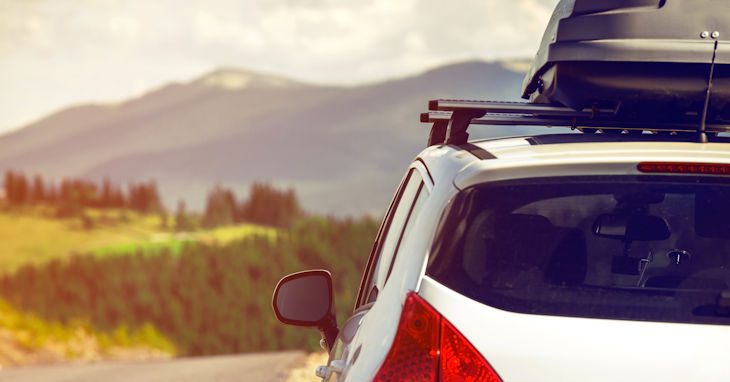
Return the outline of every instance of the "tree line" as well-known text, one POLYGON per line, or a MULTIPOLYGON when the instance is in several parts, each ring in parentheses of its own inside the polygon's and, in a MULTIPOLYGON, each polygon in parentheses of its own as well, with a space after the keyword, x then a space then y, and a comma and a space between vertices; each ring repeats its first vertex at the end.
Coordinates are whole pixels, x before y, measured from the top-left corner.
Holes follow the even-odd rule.
POLYGON ((246 222, 282 228, 288 227, 304 214, 294 190, 279 190, 267 184, 255 183, 251 186, 248 198, 240 202, 234 192, 230 189, 222 186, 218 186, 208 193, 206 204, 202 219, 202 225, 207 228, 237 223, 246 222))
MULTIPOLYGON (((85 208, 110 209, 126 209, 145 214, 160 213, 166 221, 167 215, 155 181, 130 183, 126 190, 106 179, 98 183, 86 179, 65 178, 57 182, 50 181, 38 175, 31 178, 19 171, 7 170, 3 182, 4 199, 9 206, 19 206, 43 203, 55 206, 58 217, 82 216, 85 208)), ((202 214, 189 210, 184 200, 178 203, 174 217, 174 228, 180 231, 187 231, 203 228, 211 228, 240 223, 251 223, 283 228, 287 227, 305 215, 294 191, 290 189, 280 190, 268 184, 255 182, 250 188, 248 198, 242 200, 229 188, 220 185, 215 187, 208 193, 202 214)))
POLYGON ((60 215, 67 216, 79 214, 84 208, 119 208, 128 209, 142 213, 154 213, 159 212, 163 209, 156 183, 152 181, 146 182, 130 183, 126 191, 106 179, 99 183, 83 179, 65 178, 57 182, 50 181, 38 175, 31 178, 21 172, 9 170, 4 173, 3 191, 6 203, 11 206, 18 206, 31 204, 44 203, 55 205, 58 209, 60 215))

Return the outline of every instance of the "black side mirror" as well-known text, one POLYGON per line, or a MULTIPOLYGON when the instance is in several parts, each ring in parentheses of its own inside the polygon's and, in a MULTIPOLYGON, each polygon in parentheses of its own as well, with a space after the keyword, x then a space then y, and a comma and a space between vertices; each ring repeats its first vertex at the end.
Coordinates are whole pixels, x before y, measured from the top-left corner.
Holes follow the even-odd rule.
POLYGON ((335 314, 333 308, 333 289, 331 275, 327 270, 312 270, 291 274, 280 280, 275 289, 272 304, 277 319, 283 323, 291 325, 309 327, 317 327, 323 334, 326 343, 329 348, 334 342, 338 332, 335 314))

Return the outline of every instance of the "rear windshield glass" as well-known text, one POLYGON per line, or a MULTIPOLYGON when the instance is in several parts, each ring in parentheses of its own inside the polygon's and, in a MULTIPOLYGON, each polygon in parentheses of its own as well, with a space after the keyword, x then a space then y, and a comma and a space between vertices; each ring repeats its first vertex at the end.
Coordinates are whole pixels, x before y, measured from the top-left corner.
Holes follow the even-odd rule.
POLYGON ((451 203, 440 226, 427 270, 428 276, 473 299, 503 310, 534 314, 668 322, 730 324, 730 184, 704 178, 620 177, 582 177, 482 184, 463 191, 451 203))

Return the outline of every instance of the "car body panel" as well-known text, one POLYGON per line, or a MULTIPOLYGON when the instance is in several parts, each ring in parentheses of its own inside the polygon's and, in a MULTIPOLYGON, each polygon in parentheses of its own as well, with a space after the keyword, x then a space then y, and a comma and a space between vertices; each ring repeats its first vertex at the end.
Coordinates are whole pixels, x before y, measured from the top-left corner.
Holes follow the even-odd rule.
POLYGON ((503 311, 472 300, 425 276, 418 293, 458 329, 482 354, 506 382, 557 381, 582 381, 601 382, 654 380, 663 382, 696 381, 725 381, 730 379, 730 365, 725 349, 730 340, 730 331, 727 326, 664 323, 532 315, 503 311))
MULTIPOLYGON (((442 208, 457 191, 450 180, 436 182, 430 185, 430 181, 425 182, 431 195, 419 216, 414 222, 413 233, 408 240, 403 242, 394 261, 392 274, 381 291, 377 300, 363 317, 358 332, 343 354, 346 367, 339 380, 358 381, 372 380, 388 352, 395 336, 405 295, 410 291, 417 289, 424 272, 426 259, 436 227, 442 213, 442 208)), ((422 154, 412 167, 426 169, 424 163, 428 165, 428 170, 432 175, 434 171, 455 173, 476 158, 469 154, 450 148, 430 148, 422 154), (442 160, 448 156, 449 160, 442 160)))
POLYGON ((730 151, 725 144, 701 144, 681 142, 602 142, 531 145, 526 137, 504 139, 474 142, 479 147, 495 155, 495 159, 480 159, 463 148, 447 145, 429 147, 420 154, 410 167, 419 171, 430 194, 420 214, 414 222, 413 232, 398 250, 390 277, 373 304, 358 311, 356 333, 349 344, 342 344, 329 360, 343 366, 342 372, 327 380, 350 381, 371 381, 383 363, 395 337, 405 297, 410 291, 417 291, 461 331, 484 355, 506 382, 527 381, 601 381, 656 379, 664 381, 705 380, 730 380, 730 363, 720 348, 730 341, 730 330, 723 326, 678 324, 541 316, 506 312, 478 303, 447 288, 423 275, 436 230, 446 206, 460 190, 480 183, 511 179, 583 175, 615 175, 640 174, 636 164, 647 161, 730 163, 730 151))

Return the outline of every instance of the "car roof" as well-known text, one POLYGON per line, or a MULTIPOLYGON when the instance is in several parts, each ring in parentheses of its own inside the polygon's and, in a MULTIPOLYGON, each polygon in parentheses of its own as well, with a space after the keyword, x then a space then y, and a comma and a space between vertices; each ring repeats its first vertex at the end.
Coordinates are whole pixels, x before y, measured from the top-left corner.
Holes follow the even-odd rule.
POLYGON ((628 167, 607 166, 618 163, 629 164, 635 174, 637 162, 652 162, 730 163, 730 139, 717 137, 708 143, 696 143, 691 137, 642 134, 631 135, 627 134, 616 135, 604 134, 552 134, 550 135, 511 137, 472 141, 464 145, 442 145, 429 147, 419 155, 419 160, 425 164, 436 183, 442 180, 452 181, 464 185, 487 179, 483 176, 477 176, 476 173, 496 169, 527 167, 542 167, 540 172, 547 176, 551 174, 548 168, 560 168, 559 174, 569 173, 573 168, 576 174, 584 174, 594 168, 597 174, 615 171, 626 172, 628 167), (603 164, 608 165, 599 171, 603 164))

